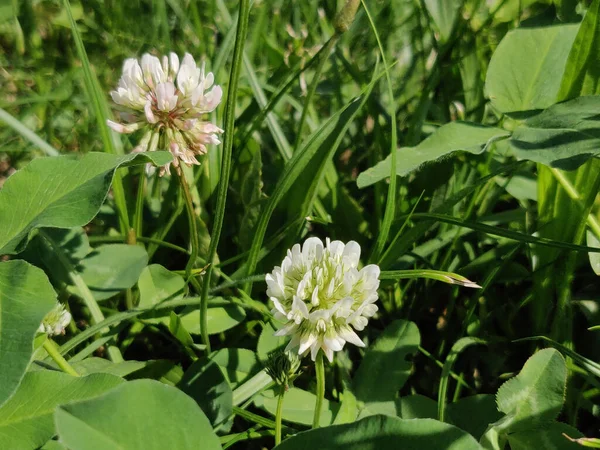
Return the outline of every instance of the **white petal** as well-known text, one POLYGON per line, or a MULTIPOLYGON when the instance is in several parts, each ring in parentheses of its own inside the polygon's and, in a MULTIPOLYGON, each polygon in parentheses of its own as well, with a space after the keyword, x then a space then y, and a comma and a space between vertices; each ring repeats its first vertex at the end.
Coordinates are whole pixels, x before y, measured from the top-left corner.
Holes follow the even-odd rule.
POLYGON ((301 336, 300 338, 299 353, 300 354, 304 353, 307 349, 311 347, 317 341, 317 337, 315 334, 311 333, 310 334, 301 336))
POLYGON ((339 351, 343 349, 343 341, 338 340, 336 337, 329 338, 324 336, 323 340, 323 344, 325 347, 334 351, 339 351))
POLYGON ((365 347, 364 343, 356 333, 349 327, 341 327, 338 331, 339 335, 346 341, 359 347, 365 347))
POLYGON ((270 297, 270 299, 273 303, 276 310, 285 315, 287 314, 287 312, 283 307, 279 300, 278 299, 274 297, 270 297))
POLYGON ((345 248, 345 244, 342 242, 338 240, 331 242, 328 246, 331 256, 337 259, 342 256, 343 253, 345 248))
POLYGON ((329 348, 328 348, 323 349, 323 350, 326 356, 330 363, 334 362, 333 361, 333 350, 329 348))
POLYGON ((304 319, 308 319, 309 317, 309 312, 307 306, 303 300, 296 296, 293 297, 292 310, 293 312, 297 312, 301 314, 304 319))
POLYGON ((274 335, 278 337, 293 334, 298 327, 297 323, 292 322, 292 323, 288 325, 283 327, 275 332, 274 335))
POLYGON ((149 99, 144 107, 144 111, 146 116, 147 121, 152 124, 156 123, 158 121, 154 115, 152 109, 151 101, 149 99))
POLYGON ((343 259, 349 263, 353 267, 357 267, 360 257, 361 252, 361 248, 359 244, 354 241, 349 241, 346 245, 343 252, 343 259))

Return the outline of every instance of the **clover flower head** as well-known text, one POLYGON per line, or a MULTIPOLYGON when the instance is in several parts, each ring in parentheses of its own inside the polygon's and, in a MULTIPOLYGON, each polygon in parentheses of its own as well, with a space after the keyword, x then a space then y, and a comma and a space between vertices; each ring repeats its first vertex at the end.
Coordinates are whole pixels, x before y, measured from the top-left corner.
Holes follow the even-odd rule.
POLYGON ((55 306, 44 318, 38 330, 41 333, 45 333, 50 336, 64 334, 66 328, 70 322, 72 317, 69 311, 66 310, 62 303, 57 302, 55 306))
POLYGON ((380 270, 377 265, 368 265, 359 270, 358 267, 361 249, 358 243, 351 241, 345 244, 340 241, 331 241, 327 239, 325 245, 320 239, 312 237, 306 240, 302 246, 296 244, 289 250, 280 267, 276 266, 272 273, 266 275, 267 293, 274 306, 272 312, 275 318, 286 324, 276 332, 277 336, 291 335, 291 339, 286 350, 296 349, 299 356, 309 352, 314 361, 320 348, 331 362, 333 358, 333 352, 342 350, 346 342, 363 347, 364 343, 355 332, 363 330, 372 316, 376 313, 380 270))
POLYGON ((193 57, 187 52, 181 62, 175 52, 161 58, 144 53, 140 61, 134 58, 125 59, 121 78, 115 91, 110 92, 112 99, 120 108, 121 123, 108 120, 107 125, 118 133, 130 133, 143 128, 147 130, 133 152, 155 151, 160 143, 165 145, 175 159, 161 169, 159 174, 170 173, 170 163, 179 171, 180 160, 188 165, 199 164, 196 156, 207 153, 207 145, 221 143, 218 136, 224 131, 212 123, 202 120, 202 116, 214 110, 221 102, 222 88, 214 83, 213 73, 206 73, 204 65, 198 67, 193 57))

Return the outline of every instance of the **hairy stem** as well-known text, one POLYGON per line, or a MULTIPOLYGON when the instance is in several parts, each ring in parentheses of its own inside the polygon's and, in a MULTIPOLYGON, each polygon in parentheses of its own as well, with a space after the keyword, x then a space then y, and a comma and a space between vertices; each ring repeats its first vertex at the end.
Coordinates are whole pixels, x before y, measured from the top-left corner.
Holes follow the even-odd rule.
POLYGON ((184 198, 184 201, 188 217, 188 221, 190 238, 190 256, 186 265, 185 274, 186 282, 189 282, 189 280, 192 275, 192 269, 198 256, 199 248, 199 237, 197 225, 197 220, 194 209, 191 193, 187 182, 183 173, 178 173, 178 177, 181 185, 184 198))
POLYGON ((281 443, 282 431, 282 415, 283 401, 285 392, 285 388, 281 387, 279 391, 280 391, 278 397, 276 413, 275 432, 275 445, 279 445, 281 443))
POLYGON ((232 157, 235 114, 235 105, 238 87, 238 83, 243 61, 243 50, 248 28, 248 22, 250 10, 250 0, 240 0, 239 5, 239 15, 235 40, 232 65, 230 73, 228 90, 225 111, 225 131, 222 157, 216 207, 207 261, 210 264, 205 274, 200 305, 200 328, 203 335, 203 342, 206 346, 207 354, 211 351, 207 333, 207 320, 208 296, 212 271, 212 263, 215 258, 224 220, 226 202, 232 157))
POLYGON ((319 350, 315 363, 315 369, 317 381, 316 403, 314 412, 312 428, 318 428, 320 423, 320 418, 323 402, 325 391, 325 378, 324 369, 323 352, 319 350))

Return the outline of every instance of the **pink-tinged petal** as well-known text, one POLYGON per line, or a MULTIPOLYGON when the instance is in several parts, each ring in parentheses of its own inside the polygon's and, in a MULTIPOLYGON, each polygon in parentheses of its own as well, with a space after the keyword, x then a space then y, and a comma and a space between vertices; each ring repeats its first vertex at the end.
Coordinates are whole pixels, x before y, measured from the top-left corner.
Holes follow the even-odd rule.
POLYGON ((154 124, 158 121, 154 115, 152 108, 151 102, 152 101, 148 100, 144 108, 144 111, 147 119, 149 123, 154 124))
POLYGON ((113 130, 119 133, 128 134, 126 133, 131 133, 135 131, 141 127, 141 123, 127 124, 127 125, 119 123, 109 120, 107 120, 107 125, 113 130))

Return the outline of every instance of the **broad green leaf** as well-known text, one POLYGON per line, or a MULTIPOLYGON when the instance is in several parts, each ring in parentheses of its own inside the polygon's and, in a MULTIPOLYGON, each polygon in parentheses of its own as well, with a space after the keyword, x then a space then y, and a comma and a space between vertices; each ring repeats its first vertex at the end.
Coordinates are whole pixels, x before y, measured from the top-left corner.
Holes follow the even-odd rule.
POLYGON ((144 268, 139 276, 138 285, 140 296, 139 307, 150 307, 162 301, 174 299, 183 297, 185 282, 181 276, 168 270, 162 266, 157 264, 153 264, 144 268))
POLYGON ((579 438, 584 436, 578 430, 566 424, 557 422, 551 422, 536 429, 511 433, 508 436, 508 440, 511 450, 529 450, 533 449, 540 450, 582 450, 583 447, 576 443, 569 440, 564 436, 565 434, 573 438, 579 438))
MULTIPOLYGON (((208 334, 214 334, 220 333, 236 326, 244 320, 246 316, 244 309, 234 303, 218 297, 210 300, 207 313, 208 317, 208 334)), ((197 308, 187 308, 181 315, 182 322, 187 330, 191 333, 196 334, 200 334, 199 319, 199 312, 197 308)))
POLYGON ((242 348, 225 348, 219 350, 212 355, 211 360, 220 366, 232 389, 245 382, 260 371, 262 367, 257 358, 256 354, 250 350, 242 348))
POLYGON ((495 108, 504 113, 512 113, 543 109, 555 103, 560 86, 567 59, 578 29, 578 25, 558 25, 549 27, 515 29, 507 33, 498 46, 492 56, 487 73, 485 87, 486 93, 495 108))
POLYGON ((98 301, 107 299, 126 289, 131 288, 138 280, 142 271, 148 263, 148 256, 143 247, 124 244, 110 244, 100 246, 96 248, 80 262, 78 268, 83 280, 98 301))
POLYGON ((217 426, 229 418, 233 411, 232 396, 232 390, 229 384, 218 365, 211 360, 203 359, 196 361, 187 369, 178 385, 179 388, 195 400, 209 419, 213 426, 217 426))
POLYGON ((138 371, 132 373, 129 379, 153 379, 170 386, 176 386, 182 379, 184 372, 180 365, 177 364, 172 361, 163 359, 161 360, 148 361, 146 366, 138 371))
POLYGON ((172 159, 170 152, 139 153, 122 156, 92 152, 79 157, 67 156, 51 157, 35 159, 8 179, 0 192, 0 217, 5 218, 0 229, 0 254, 13 254, 22 251, 36 228, 45 227, 68 228, 85 225, 92 220, 97 213, 106 196, 116 169, 121 166, 149 163, 164 165, 172 159))
POLYGON ((520 373, 515 377, 504 383, 499 389, 496 397, 498 410, 506 414, 507 418, 502 420, 502 432, 525 430, 531 429, 539 425, 556 419, 563 405, 566 386, 567 370, 565 361, 561 354, 555 349, 545 349, 538 352, 528 359, 520 373))
POLYGON ((257 347, 257 354, 260 361, 265 362, 267 361, 270 352, 280 349, 285 348, 289 340, 289 338, 285 336, 275 336, 276 329, 271 322, 264 323, 264 325, 258 340, 257 347))
MULTIPOLYGON (((362 409, 358 418, 361 418, 380 414, 397 417, 404 419, 414 419, 429 418, 433 419, 437 418, 437 402, 427 397, 416 394, 384 402, 380 402, 371 404, 367 407, 362 409)), ((345 399, 342 406, 345 405, 345 399)))
MULTIPOLYGON (((600 86, 597 79, 600 68, 600 0, 595 0, 589 7, 579 29, 570 51, 557 99, 561 101, 583 95, 600 94, 600 86)), ((572 6, 575 2, 563 0, 562 4, 568 3, 572 6)))
POLYGON ((600 106, 600 96, 587 96, 553 105, 538 115, 525 121, 523 125, 516 128, 510 140, 511 147, 518 158, 535 161, 549 166, 567 170, 572 170, 580 166, 592 156, 597 155, 600 151, 600 118, 597 111, 600 106))
POLYGON ((402 320, 396 320, 386 328, 373 345, 369 347, 353 379, 353 392, 360 405, 361 401, 366 408, 375 407, 377 403, 392 401, 396 398, 396 394, 408 379, 412 366, 411 358, 417 351, 420 341, 420 336, 418 328, 414 323, 402 320))
MULTIPOLYGON (((294 387, 285 392, 282 415, 283 420, 294 423, 306 425, 312 425, 313 416, 316 403, 316 397, 313 393, 294 387)), ((273 389, 269 389, 254 398, 254 403, 257 407, 268 411, 271 415, 275 416, 277 404, 277 398, 273 389)), ((340 406, 339 402, 330 401, 324 398, 320 419, 320 426, 326 426, 332 424, 339 410, 340 406)))
POLYGON ((52 440, 47 442, 44 446, 39 449, 41 450, 69 450, 59 442, 54 440, 52 440))
POLYGON ((406 420, 388 416, 377 415, 368 417, 351 424, 336 425, 299 433, 286 440, 276 447, 277 450, 307 450, 316 449, 339 450, 444 450, 481 450, 481 446, 471 436, 455 427, 432 419, 412 419, 406 420))
POLYGON ((461 0, 424 0, 424 3, 439 32, 439 41, 445 44, 451 35, 457 20, 459 11, 464 2, 461 0))
MULTIPOLYGON (((418 169, 427 163, 439 160, 452 154, 457 151, 464 151, 474 154, 481 154, 494 141, 510 135, 507 131, 497 128, 466 122, 451 122, 439 128, 431 135, 417 146, 410 148, 402 148, 397 151, 396 175, 403 177, 418 169)), ((359 175, 357 182, 358 188, 364 188, 390 176, 391 157, 389 156, 384 160, 359 175)))
POLYGON ((95 357, 90 357, 83 360, 74 362, 70 359, 71 364, 80 375, 85 375, 98 373, 116 375, 114 376, 124 377, 144 368, 148 365, 148 361, 137 361, 129 360, 117 363, 114 363, 106 359, 95 357))
MULTIPOLYGON (((114 375, 120 377, 124 377, 144 368, 150 363, 147 361, 136 361, 130 360, 117 363, 114 363, 109 360, 97 357, 88 357, 82 359, 77 356, 69 360, 70 365, 82 376, 99 373, 114 375)), ((60 370, 57 364, 53 361, 36 361, 36 354, 32 363, 28 368, 28 372, 43 371, 53 367, 56 370, 60 370)), ((46 351, 40 348, 40 358, 44 358, 48 356, 46 351)), ((44 337, 46 335, 37 335, 44 337)))
POLYGON ((138 380, 125 383, 104 395, 94 399, 59 406, 55 411, 54 417, 60 441, 72 450, 162 450, 167 449, 188 450, 197 450, 200 445, 203 450, 216 450, 221 448, 219 441, 212 429, 209 421, 195 401, 177 389, 151 380, 138 380))
POLYGON ((497 409, 496 401, 494 395, 488 394, 479 394, 460 399, 453 403, 447 404, 447 411, 451 423, 460 428, 468 432, 477 439, 479 440, 490 424, 494 423, 501 419, 502 415, 497 409))
POLYGON ((24 375, 33 353, 33 345, 34 337, 44 317, 55 305, 57 295, 43 271, 21 260, 0 262, 0 406, 4 403, 16 389, 24 375))
POLYGON ((27 373, 17 391, 0 409, 0 449, 35 449, 42 445, 55 434, 55 427, 53 419, 53 412, 59 404, 92 398, 97 396, 111 389, 124 382, 120 377, 106 374, 94 374, 82 377, 74 377, 61 372, 48 370, 27 373))
POLYGON ((591 375, 600 378, 600 364, 585 357, 574 351, 570 348, 545 336, 536 336, 528 338, 523 338, 522 341, 531 340, 542 340, 548 343, 555 348, 568 357, 572 358, 579 366, 585 370, 591 375))
POLYGON ((397 416, 403 419, 417 419, 428 418, 435 419, 437 416, 437 405, 436 401, 422 395, 417 394, 398 398, 395 402, 397 406, 397 416))

